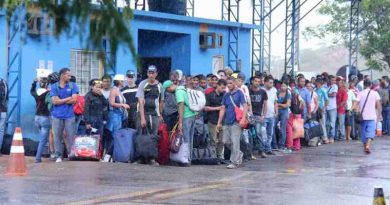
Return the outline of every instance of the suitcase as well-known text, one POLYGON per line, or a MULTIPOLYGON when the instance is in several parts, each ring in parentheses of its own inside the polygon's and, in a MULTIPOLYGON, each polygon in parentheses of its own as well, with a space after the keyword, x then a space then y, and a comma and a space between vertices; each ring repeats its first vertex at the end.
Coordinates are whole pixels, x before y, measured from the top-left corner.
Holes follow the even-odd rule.
POLYGON ((190 154, 189 147, 189 143, 187 143, 183 142, 181 145, 178 153, 174 153, 170 152, 170 160, 175 162, 185 164, 189 163, 189 158, 190 154))
POLYGON ((135 159, 135 155, 134 138, 136 135, 136 130, 129 128, 125 128, 127 129, 121 129, 115 132, 113 136, 113 146, 114 144, 113 151, 113 161, 116 162, 125 162, 123 163, 133 162, 135 159))
POLYGON ((69 159, 78 160, 100 160, 101 158, 102 147, 101 142, 101 136, 99 135, 85 135, 81 136, 76 136, 75 138, 68 157, 69 159))
POLYGON ((163 123, 164 124, 160 124, 158 133, 160 137, 158 145, 158 155, 157 162, 160 164, 166 164, 169 162, 170 142, 168 128, 167 124, 163 123))

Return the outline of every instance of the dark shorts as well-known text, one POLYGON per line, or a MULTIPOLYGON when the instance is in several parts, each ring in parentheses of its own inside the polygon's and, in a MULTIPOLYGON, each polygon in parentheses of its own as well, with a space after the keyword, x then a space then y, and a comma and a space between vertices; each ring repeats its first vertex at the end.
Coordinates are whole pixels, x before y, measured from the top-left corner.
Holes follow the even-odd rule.
POLYGON ((351 111, 346 111, 345 116, 345 126, 352 126, 353 121, 354 119, 353 115, 351 111))

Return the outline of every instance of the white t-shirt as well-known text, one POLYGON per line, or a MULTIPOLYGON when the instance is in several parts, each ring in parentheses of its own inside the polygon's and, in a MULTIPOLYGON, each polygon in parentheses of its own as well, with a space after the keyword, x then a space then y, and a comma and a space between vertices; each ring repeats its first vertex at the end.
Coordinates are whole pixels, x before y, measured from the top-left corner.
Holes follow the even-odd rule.
POLYGON ((338 86, 334 84, 335 85, 332 85, 326 89, 326 93, 327 93, 329 97, 327 109, 328 110, 338 109, 337 108, 336 96, 332 97, 329 96, 329 94, 336 93, 337 93, 338 89, 338 86))
POLYGON ((310 105, 312 112, 314 110, 315 106, 315 100, 318 99, 318 96, 316 92, 314 91, 309 94, 311 94, 311 98, 310 105))
POLYGON ((250 101, 250 97, 249 90, 247 86, 243 84, 240 88, 243 93, 245 97, 246 102, 249 104, 251 103, 250 101))
POLYGON ((108 100, 110 93, 111 89, 107 90, 102 89, 102 93, 106 100, 108 100))
POLYGON ((267 102, 267 113, 265 117, 268 118, 274 117, 276 116, 275 109, 275 101, 277 101, 277 92, 276 88, 272 87, 272 88, 268 90, 267 88, 263 89, 266 91, 268 99, 267 102))

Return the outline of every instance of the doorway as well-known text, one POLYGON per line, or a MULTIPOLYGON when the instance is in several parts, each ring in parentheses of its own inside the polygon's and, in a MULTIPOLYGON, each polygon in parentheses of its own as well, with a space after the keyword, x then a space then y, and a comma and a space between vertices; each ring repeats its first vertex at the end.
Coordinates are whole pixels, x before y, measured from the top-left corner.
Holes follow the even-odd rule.
POLYGON ((157 78, 160 83, 162 83, 169 79, 169 75, 171 71, 171 69, 172 59, 169 57, 146 57, 142 58, 141 56, 141 63, 142 69, 139 73, 141 74, 142 79, 146 79, 147 77, 147 70, 148 66, 153 65, 157 66, 158 74, 157 78))

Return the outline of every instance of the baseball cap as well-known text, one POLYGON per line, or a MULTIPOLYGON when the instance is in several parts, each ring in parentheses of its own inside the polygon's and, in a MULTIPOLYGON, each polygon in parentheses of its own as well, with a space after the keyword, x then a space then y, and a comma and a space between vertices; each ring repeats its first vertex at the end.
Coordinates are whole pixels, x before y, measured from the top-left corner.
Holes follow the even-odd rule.
POLYGON ((115 82, 115 80, 118 81, 124 81, 125 80, 125 76, 122 74, 116 74, 113 79, 115 82))
POLYGON ((126 75, 127 77, 131 77, 131 78, 135 76, 135 72, 132 70, 127 70, 126 75))
POLYGON ((245 77, 246 78, 245 74, 240 72, 239 74, 238 72, 237 78, 243 80, 241 81, 245 81, 245 77))
POLYGON ((344 81, 345 80, 342 76, 338 76, 336 79, 337 81, 341 80, 344 81))
POLYGON ((149 67, 148 65, 148 70, 146 71, 151 72, 157 72, 157 67, 154 65, 150 65, 149 67))
POLYGON ((166 89, 170 87, 172 84, 173 86, 173 82, 170 80, 168 80, 163 83, 163 88, 166 89))

